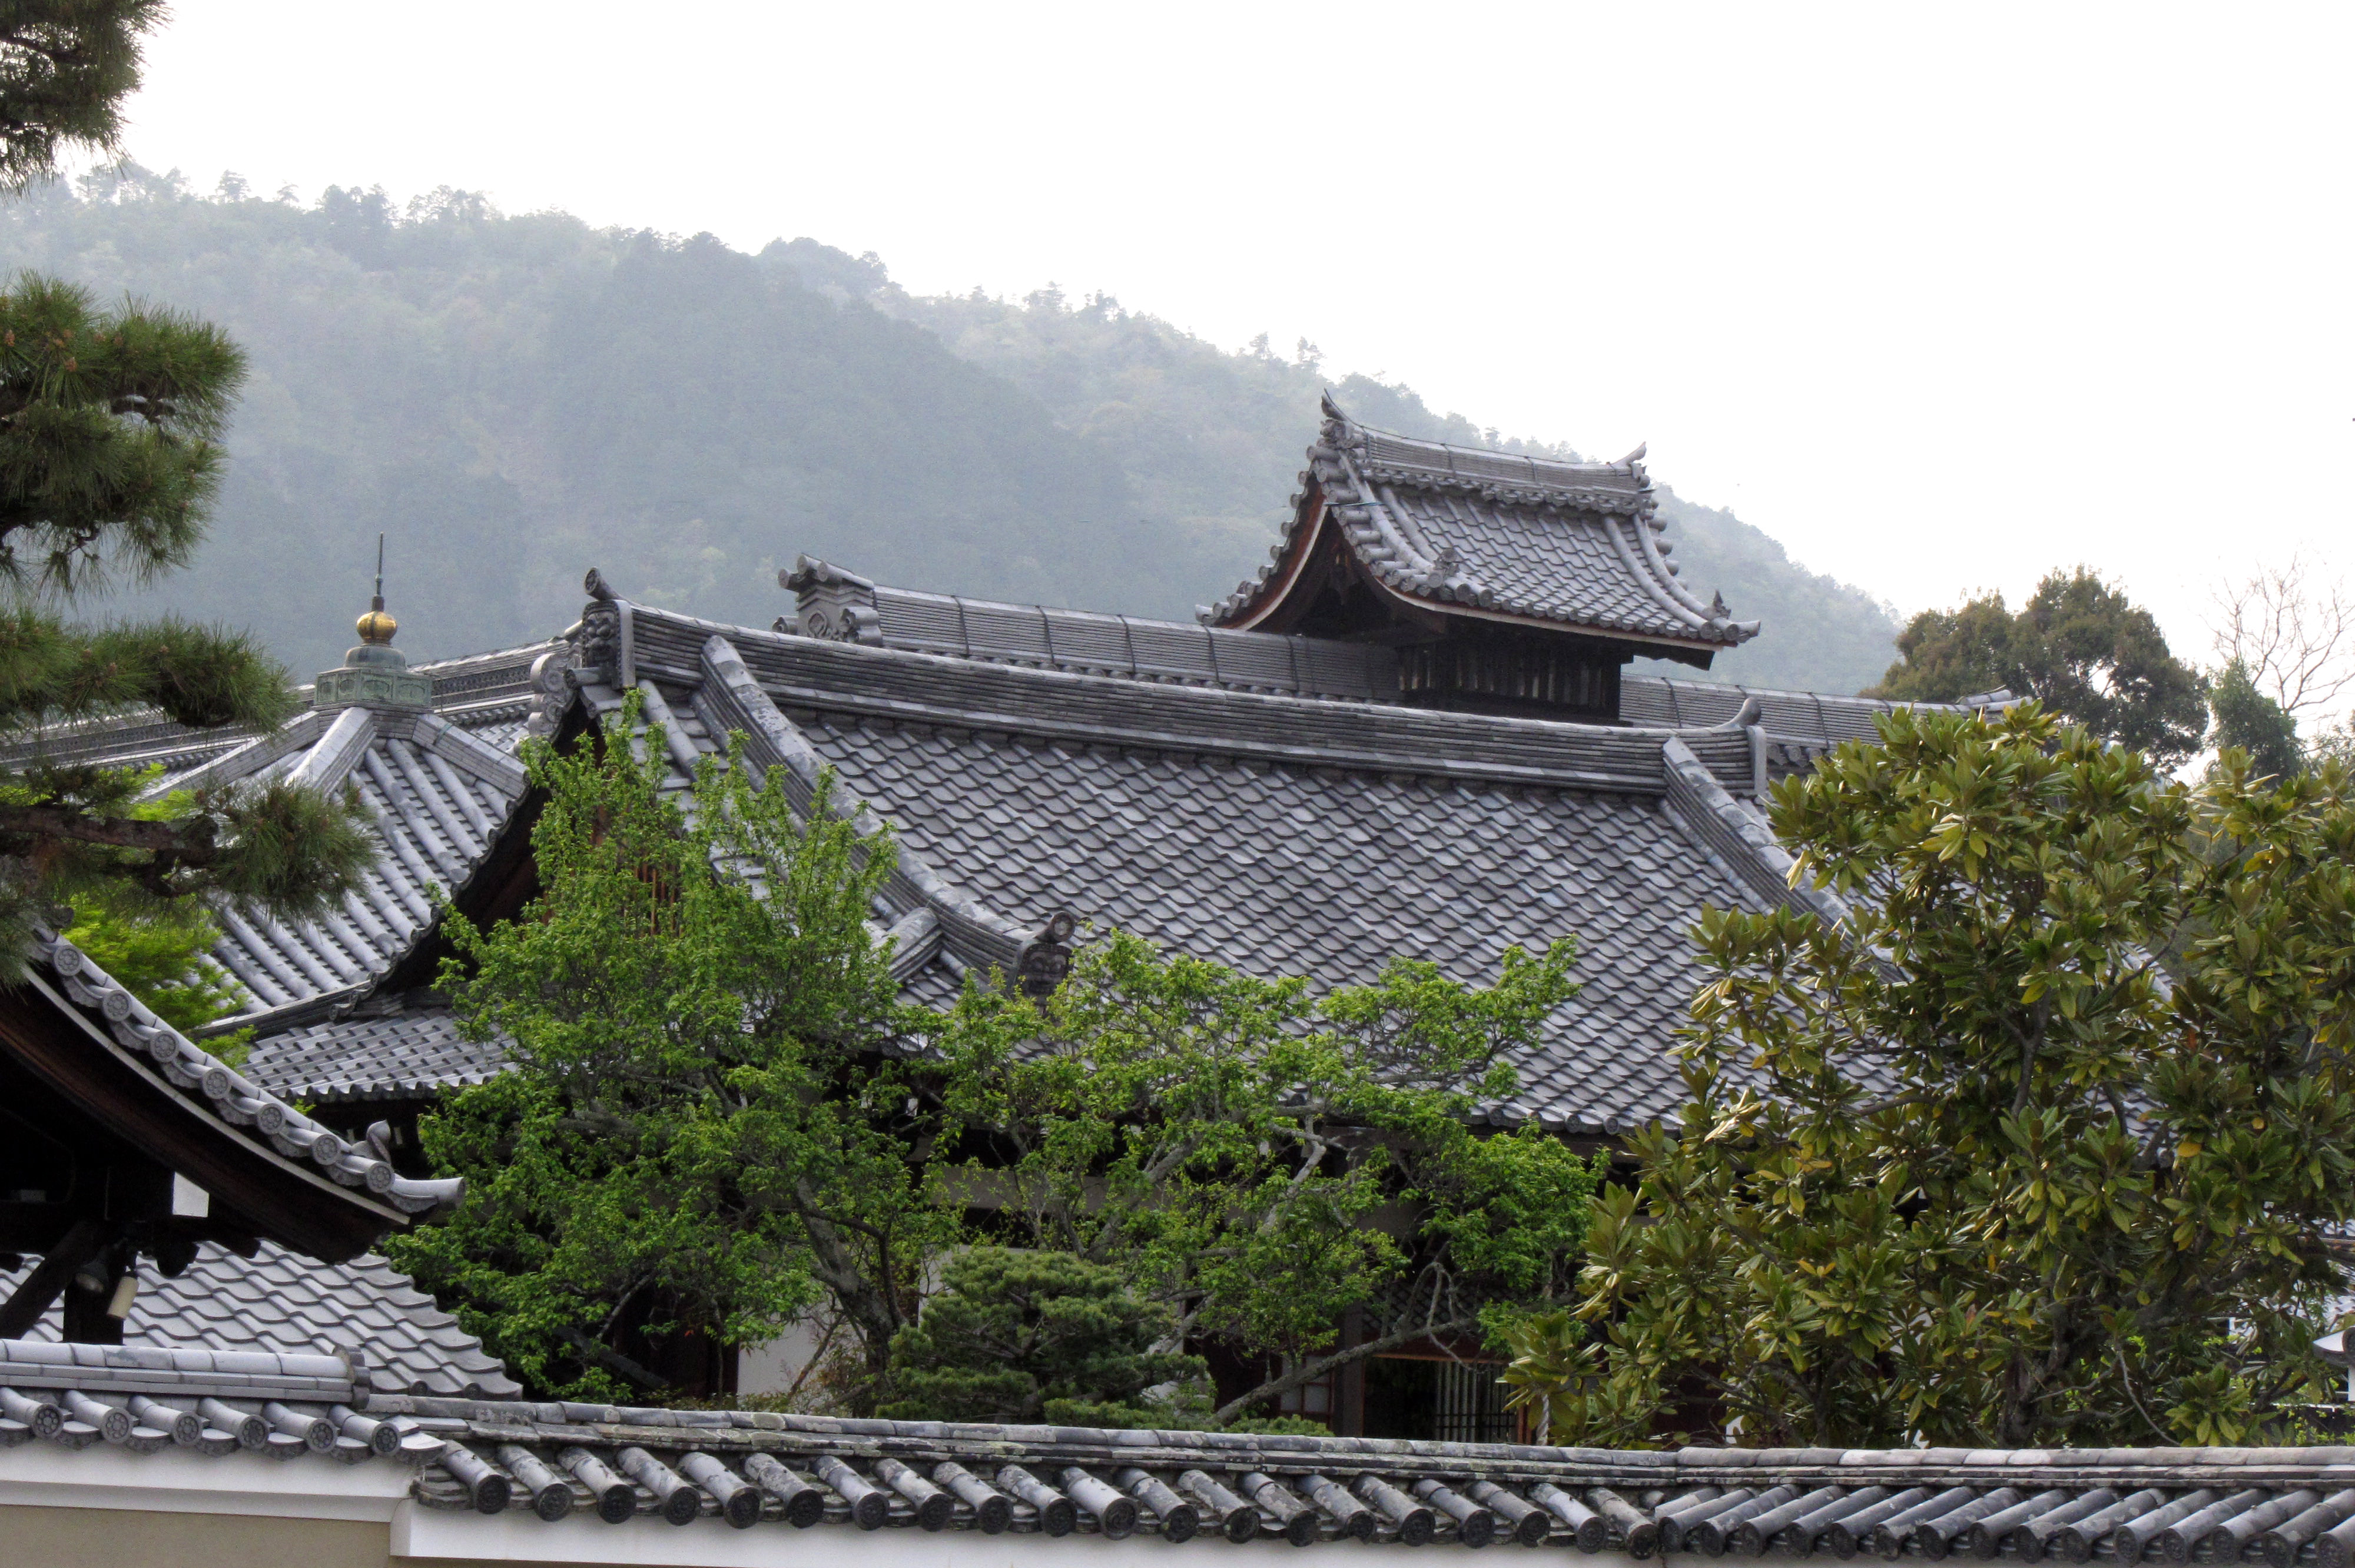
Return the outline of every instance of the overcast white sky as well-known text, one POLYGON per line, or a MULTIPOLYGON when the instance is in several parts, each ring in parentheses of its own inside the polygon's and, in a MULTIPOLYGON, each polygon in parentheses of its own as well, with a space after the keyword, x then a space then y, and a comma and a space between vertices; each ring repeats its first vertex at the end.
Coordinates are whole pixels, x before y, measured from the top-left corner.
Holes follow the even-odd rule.
POLYGON ((2158 609, 2180 652, 2205 656, 2208 582, 2299 549, 2355 569, 2355 395, 2351 395, 2350 6, 1312 5, 645 5, 180 0, 133 110, 129 153, 206 185, 229 168, 263 190, 381 184, 401 197, 444 184, 484 191, 508 211, 562 207, 596 222, 713 233, 745 249, 804 233, 854 252, 875 249, 911 290, 1103 291, 1232 347, 1260 333, 1321 344, 1329 369, 1382 372, 1482 422, 1613 458, 1647 439, 1657 478, 1764 526, 1802 559, 1915 609, 1984 585, 2019 594, 2051 565, 2093 562, 2158 609))

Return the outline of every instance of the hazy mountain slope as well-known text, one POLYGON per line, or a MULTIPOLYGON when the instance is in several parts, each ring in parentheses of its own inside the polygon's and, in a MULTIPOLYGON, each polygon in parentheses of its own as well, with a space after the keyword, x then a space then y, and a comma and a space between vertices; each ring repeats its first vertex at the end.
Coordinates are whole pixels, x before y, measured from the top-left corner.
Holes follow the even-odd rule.
POLYGON ((403 222, 364 202, 305 210, 266 201, 197 201, 150 177, 85 202, 55 193, 0 209, 0 265, 39 267, 93 285, 162 300, 221 323, 249 351, 255 373, 230 431, 232 464, 214 535, 195 569, 158 585, 152 597, 193 613, 256 625, 302 673, 339 656, 365 596, 376 531, 389 533, 389 595, 412 656, 441 656, 549 633, 578 613, 581 571, 594 564, 634 598, 762 625, 790 606, 774 576, 801 549, 829 553, 900 580, 1038 600, 1114 599, 1145 569, 1146 539, 1071 547, 1126 509, 1124 482, 1099 447, 1059 428, 1034 397, 948 352, 933 334, 862 306, 845 308, 715 243, 597 233, 561 215, 501 218, 452 199, 403 222))
MULTIPOLYGON (((201 198, 166 179, 136 172, 0 206, 0 267, 34 267, 217 320, 248 349, 255 373, 229 437, 234 460, 214 538, 196 567, 147 596, 186 612, 256 626, 301 673, 337 658, 364 599, 376 532, 390 535, 389 595, 412 657, 438 657, 548 633, 577 613, 581 569, 595 564, 634 598, 761 625, 786 607, 774 571, 803 550, 907 585, 1181 618, 1257 567, 1295 485, 1325 381, 1312 354, 1229 353, 1107 301, 915 299, 890 286, 880 264, 800 240, 750 258, 713 241, 594 230, 562 214, 507 217, 452 192, 396 213, 380 198, 337 193, 313 208, 229 193, 201 198)), ((1769 620, 1768 635, 1719 668, 1740 678, 1850 689, 1880 674, 1893 626, 1867 597, 1802 572, 1754 528, 1671 501, 1688 579, 1769 620)), ((1460 442, 1494 439, 1457 416, 1434 416, 1412 391, 1349 376, 1337 393, 1355 414, 1380 425, 1460 442)))
MULTIPOLYGON (((1111 444, 1147 522, 1162 538, 1186 541, 1185 562, 1236 563, 1198 597, 1208 599, 1257 566, 1283 517, 1316 426, 1316 397, 1329 384, 1347 410, 1365 422, 1418 437, 1575 458, 1569 447, 1508 438, 1456 414, 1434 414, 1412 390, 1354 375, 1332 382, 1306 344, 1286 359, 1261 344, 1232 354, 1099 296, 1073 305, 1050 290, 1019 303, 975 297, 915 298, 892 286, 873 257, 858 260, 806 239, 770 247, 762 260, 797 268, 810 284, 846 299, 861 298, 935 330, 955 353, 1006 376, 1045 402, 1061 426, 1111 444)), ((1665 491, 1662 503, 1684 578, 1705 595, 1721 588, 1739 617, 1764 620, 1761 636, 1714 663, 1711 678, 1850 693, 1879 679, 1891 660, 1898 624, 1890 608, 1865 592, 1800 567, 1774 540, 1726 511, 1700 506, 1665 491)), ((1665 672, 1695 678, 1690 667, 1660 665, 1665 672)))

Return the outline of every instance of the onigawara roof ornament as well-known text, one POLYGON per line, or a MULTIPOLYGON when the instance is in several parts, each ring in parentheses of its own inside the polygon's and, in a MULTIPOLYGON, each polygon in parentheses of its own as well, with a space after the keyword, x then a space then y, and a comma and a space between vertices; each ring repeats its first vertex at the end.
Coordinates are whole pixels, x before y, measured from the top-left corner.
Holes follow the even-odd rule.
POLYGON ((432 678, 409 669, 405 656, 392 646, 399 621, 387 611, 383 589, 384 535, 380 533, 374 589, 369 609, 355 623, 360 642, 347 652, 342 667, 318 673, 314 686, 314 708, 322 711, 357 706, 384 711, 426 711, 433 705, 432 678))

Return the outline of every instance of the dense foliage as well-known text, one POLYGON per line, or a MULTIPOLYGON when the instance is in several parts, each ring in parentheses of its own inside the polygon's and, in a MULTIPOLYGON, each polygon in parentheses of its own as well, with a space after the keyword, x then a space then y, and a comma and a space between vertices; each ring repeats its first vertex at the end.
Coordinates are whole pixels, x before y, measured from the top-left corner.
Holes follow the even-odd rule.
POLYGON ((2281 705, 2256 686, 2246 665, 2235 660, 2215 676, 2209 692, 2212 744, 2220 750, 2234 748, 2246 752, 2259 775, 2284 779, 2300 770, 2303 753, 2296 720, 2281 705))
POLYGON ((1514 1059, 1534 1047, 1546 1019, 1574 994, 1568 941, 1538 955, 1509 949, 1493 987, 1463 986, 1420 960, 1396 959, 1374 984, 1316 994, 1303 977, 1262 980, 1114 932, 1082 950, 1070 979, 1045 1002, 971 989, 938 1030, 948 1111, 985 1140, 964 1180, 1000 1197, 994 1223, 1007 1239, 1112 1267, 1171 1313, 1178 1336, 1273 1359, 1275 1372, 1213 1413, 1230 1422, 1290 1388, 1411 1340, 1468 1342, 1572 1298, 1594 1174, 1563 1142, 1536 1128, 1483 1137, 1467 1121, 1476 1100, 1511 1095, 1514 1059), (1366 1318, 1356 1344, 1336 1346, 1334 1326, 1353 1308, 1366 1318))
POLYGON ((1972 599, 1955 610, 1926 610, 1915 616, 1897 641, 1900 656, 1870 694, 1895 699, 1944 702, 1999 688, 2041 701, 2051 712, 2104 739, 2141 750, 2164 765, 2179 762, 2199 750, 2208 718, 2200 673, 2172 654, 2153 617, 2094 573, 2083 567, 2047 574, 2025 606, 2013 613, 1999 593, 1972 599))
POLYGON ((1772 818, 1807 877, 1849 902, 1838 923, 1789 911, 1707 916, 1681 1128, 1656 1126, 1631 1141, 1642 1180, 1601 1200, 1583 1311, 1604 1338, 1550 1389, 1559 1427, 1618 1443, 1725 1425, 1752 1446, 2043 1446, 2243 1442, 2281 1401, 2315 1395, 2327 1374, 2307 1347, 2313 1322, 2348 1283, 2327 1236, 2354 1215, 2355 802, 2337 768, 2273 786, 2235 752, 2199 785, 2166 780, 2146 761, 2027 705, 1995 720, 1902 712, 1883 720, 1881 745, 1851 743, 1775 793, 1772 818))
POLYGON ((1176 1313, 1138 1295, 1120 1271, 1062 1253, 975 1246, 949 1260, 938 1290, 926 1303, 920 1321, 900 1330, 891 1348, 888 1393, 879 1414, 900 1419, 1124 1427, 1170 1423, 1172 1400, 1147 1401, 1146 1392, 1165 1384, 1200 1382, 1208 1373, 1202 1359, 1156 1347, 1175 1340, 1176 1313))
POLYGON ((162 24, 165 0, 17 0, 0 13, 0 188, 15 190, 54 171, 60 154, 73 147, 111 150, 119 145, 123 102, 138 85, 144 36, 162 24))
POLYGON ((468 1202, 446 1224, 387 1242, 389 1251, 538 1388, 604 1398, 693 1381, 677 1363, 680 1346, 759 1342, 823 1300, 843 1312, 879 1375, 893 1336, 911 1317, 919 1268, 955 1233, 955 1215, 928 1200, 911 1085, 892 1054, 897 986, 863 919, 890 860, 887 842, 866 839, 819 807, 804 826, 783 795, 783 768, 755 788, 739 765, 712 761, 698 776, 686 809, 662 791, 664 742, 655 733, 560 755, 534 741, 526 764, 549 798, 532 838, 543 894, 516 920, 481 930, 453 913, 445 917, 456 954, 444 972, 462 1023, 475 1038, 507 1037, 513 1070, 448 1099, 421 1127, 427 1152, 469 1182, 468 1202))
MULTIPOLYGON (((446 190, 399 209, 378 193, 333 188, 313 207, 256 196, 230 176, 208 197, 134 168, 41 190, 0 216, 0 260, 115 291, 165 292, 228 327, 253 363, 215 546, 173 589, 184 611, 261 627, 277 653, 305 672, 338 658, 378 530, 389 533, 391 585, 413 652, 440 657, 543 637, 578 613, 575 584, 592 563, 643 601, 760 626, 787 608, 773 574, 805 550, 904 586, 1183 619, 1257 568, 1294 490, 1327 377, 1313 353, 1228 352, 1109 301, 922 299, 890 286, 879 265, 801 240, 747 256, 711 240, 596 230, 559 213, 502 217, 479 199, 446 190)), ((1768 623, 1760 640, 1720 661, 1719 673, 1767 683, 1854 690, 1885 665, 1896 624, 1869 597, 1799 569, 1756 529, 1668 496, 1663 503, 1689 579, 1768 623)), ((1469 442, 1495 437, 1392 385, 1348 376, 1337 390, 1354 414, 1412 434, 1469 442)))
MULTIPOLYGON (((757 787, 740 764, 708 762, 684 799, 663 790, 665 746, 651 730, 624 744, 527 747, 527 768, 549 799, 532 833, 542 893, 517 919, 481 930, 453 913, 445 982, 471 1034, 508 1039, 512 1071, 450 1098, 422 1127, 427 1152, 469 1183, 469 1202, 451 1220, 388 1245, 536 1387, 602 1397, 696 1381, 681 1346, 759 1343, 798 1317, 830 1317, 851 1329, 858 1366, 827 1380, 854 1407, 872 1406, 895 1352, 946 1377, 965 1332, 1013 1332, 1042 1293, 1117 1301, 1087 1281, 1114 1277, 1149 1306, 1131 1326, 1155 1341, 1217 1338, 1248 1353, 1291 1358, 1292 1372, 1213 1414, 1224 1422, 1333 1365, 1427 1334, 1473 1340, 1520 1313, 1568 1300, 1583 1237, 1592 1172, 1560 1141, 1538 1133, 1481 1137, 1464 1119, 1476 1097, 1509 1093, 1512 1058, 1572 993, 1569 948, 1508 956, 1494 987, 1465 987, 1402 960, 1373 985, 1312 998, 1305 980, 1256 980, 1112 933, 1083 949, 1065 989, 1044 1003, 975 982, 947 1015, 900 1008, 886 949, 866 924, 890 846, 833 817, 824 794, 798 816, 776 768, 757 787), (971 1265, 950 1320, 909 1338, 926 1271, 978 1229, 994 1240, 1072 1255, 1046 1283, 971 1265), (1363 1346, 1329 1343, 1343 1310, 1396 1297, 1363 1346)), ((902 1402, 1018 1397, 994 1384, 958 1391, 937 1379, 894 1385, 902 1402)), ((1135 1391, 1050 1381, 1035 1396, 1120 1404, 1135 1391)))

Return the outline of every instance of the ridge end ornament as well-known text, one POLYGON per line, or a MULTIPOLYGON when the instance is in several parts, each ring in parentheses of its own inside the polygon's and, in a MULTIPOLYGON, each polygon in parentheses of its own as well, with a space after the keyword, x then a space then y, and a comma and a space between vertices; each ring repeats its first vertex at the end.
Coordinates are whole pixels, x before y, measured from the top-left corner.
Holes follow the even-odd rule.
POLYGON ((1051 996, 1070 973, 1072 964, 1071 939, 1078 928, 1075 917, 1067 911, 1059 910, 1049 917, 1032 938, 1024 944, 1017 959, 1016 985, 1026 995, 1038 1000, 1051 996))

